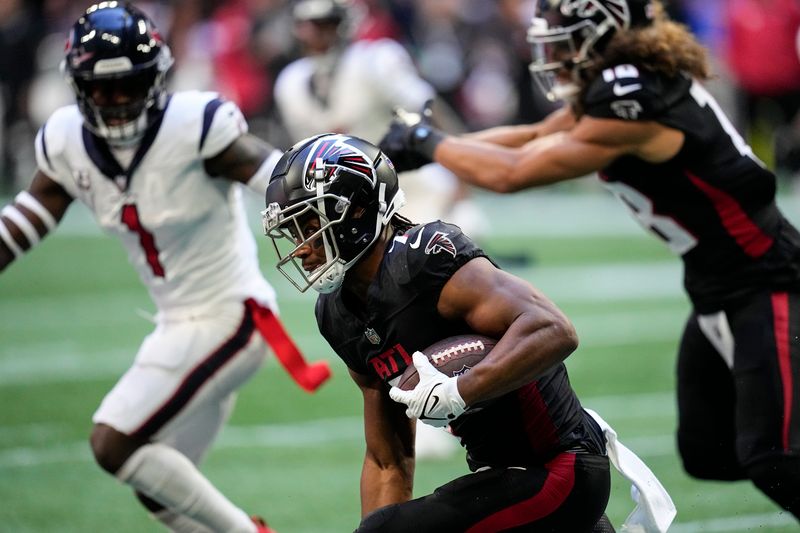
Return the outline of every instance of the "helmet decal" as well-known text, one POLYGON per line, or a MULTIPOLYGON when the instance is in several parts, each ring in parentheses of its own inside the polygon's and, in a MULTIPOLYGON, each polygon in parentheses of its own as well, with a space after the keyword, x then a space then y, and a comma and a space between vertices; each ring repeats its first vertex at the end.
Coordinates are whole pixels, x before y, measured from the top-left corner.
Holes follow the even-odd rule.
POLYGON ((600 11, 604 15, 614 20, 618 28, 625 28, 629 26, 630 20, 630 14, 627 0, 567 0, 561 3, 561 12, 567 16, 577 16, 583 18, 591 18, 596 16, 600 11))
POLYGON ((316 190, 315 182, 318 171, 322 172, 321 178, 326 183, 335 180, 342 169, 355 173, 374 184, 375 180, 374 171, 372 167, 372 162, 365 154, 346 142, 347 136, 328 136, 319 140, 316 149, 311 150, 306 161, 306 169, 304 173, 304 188, 311 193, 316 190), (316 167, 321 163, 325 166, 322 170, 316 167))
POLYGON ((311 287, 319 292, 326 293, 337 289, 344 280, 345 273, 363 257, 378 240, 393 216, 404 203, 404 195, 399 187, 396 172, 382 152, 375 146, 360 138, 339 134, 323 134, 299 142, 285 153, 276 166, 266 192, 266 209, 261 213, 266 235, 271 238, 279 259, 276 268, 302 292, 311 287), (303 260, 312 249, 324 252, 324 263, 304 266, 303 260))

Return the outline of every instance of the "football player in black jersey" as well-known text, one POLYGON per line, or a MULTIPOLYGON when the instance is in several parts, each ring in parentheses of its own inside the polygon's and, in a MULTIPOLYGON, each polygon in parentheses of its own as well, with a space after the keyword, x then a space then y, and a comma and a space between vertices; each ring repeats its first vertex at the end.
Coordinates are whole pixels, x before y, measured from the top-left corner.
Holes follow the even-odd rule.
POLYGON ((363 394, 366 448, 361 481, 362 521, 358 532, 497 531, 502 530, 571 532, 614 531, 603 514, 609 495, 609 466, 603 434, 594 419, 585 412, 569 383, 563 360, 578 346, 573 325, 547 297, 527 282, 500 270, 458 227, 439 221, 417 226, 396 214, 404 199, 391 161, 371 143, 345 135, 327 134, 300 141, 278 162, 266 192, 265 232, 271 237, 279 257, 278 268, 301 292, 313 286, 320 294, 315 308, 320 332, 345 363, 363 394), (426 411, 424 421, 438 426, 447 425, 462 441, 472 473, 445 484, 429 495, 412 499, 414 467, 414 418, 423 414, 421 396, 435 387, 440 401, 426 411), (460 377, 448 377, 433 368, 423 354, 414 353, 446 337, 476 332, 499 340, 487 357, 460 377), (413 392, 400 393, 394 386, 411 362, 429 371, 413 392))
POLYGON ((669 20, 657 0, 541 0, 528 34, 534 56, 530 68, 538 84, 551 100, 564 99, 567 104, 538 124, 515 127, 501 127, 461 137, 449 136, 431 127, 422 115, 398 114, 380 147, 397 161, 409 161, 408 154, 424 155, 448 168, 466 182, 498 192, 510 192, 578 177, 597 171, 603 183, 629 207, 633 215, 684 260, 684 285, 693 305, 680 346, 677 369, 679 413, 678 446, 686 471, 697 478, 719 480, 749 479, 780 506, 800 518, 800 272, 800 235, 775 206, 776 178, 754 154, 701 83, 710 76, 703 48, 685 28, 669 20))

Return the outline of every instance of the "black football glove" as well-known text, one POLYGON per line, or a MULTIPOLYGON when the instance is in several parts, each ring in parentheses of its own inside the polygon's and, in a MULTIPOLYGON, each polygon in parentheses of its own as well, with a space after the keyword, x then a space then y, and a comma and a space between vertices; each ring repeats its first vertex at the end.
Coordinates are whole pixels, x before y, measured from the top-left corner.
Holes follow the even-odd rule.
POLYGON ((425 104, 421 113, 411 113, 401 108, 396 108, 388 130, 379 143, 380 150, 389 157, 398 172, 413 170, 432 162, 434 149, 446 137, 443 133, 431 126, 432 106, 434 100, 428 100, 425 104))

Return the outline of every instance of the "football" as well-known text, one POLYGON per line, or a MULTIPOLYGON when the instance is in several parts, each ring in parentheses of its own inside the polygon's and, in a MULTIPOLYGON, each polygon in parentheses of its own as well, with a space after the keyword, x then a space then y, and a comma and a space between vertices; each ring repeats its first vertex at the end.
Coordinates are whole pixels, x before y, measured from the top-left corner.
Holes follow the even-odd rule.
MULTIPOLYGON (((423 350, 434 367, 450 377, 461 375, 467 372, 493 349, 497 341, 485 336, 474 334, 465 334, 447 338, 437 342, 423 350)), ((413 364, 408 366, 402 375, 397 385, 401 390, 408 390, 412 389, 420 382, 417 370, 413 364)))

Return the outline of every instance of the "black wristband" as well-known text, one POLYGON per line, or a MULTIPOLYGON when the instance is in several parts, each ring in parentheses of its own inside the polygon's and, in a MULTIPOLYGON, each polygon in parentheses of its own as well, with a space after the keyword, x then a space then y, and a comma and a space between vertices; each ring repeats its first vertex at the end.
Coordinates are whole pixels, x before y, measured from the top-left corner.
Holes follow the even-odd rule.
POLYGON ((436 148, 445 138, 446 134, 431 126, 427 125, 419 125, 412 131, 412 146, 417 152, 433 161, 433 155, 436 148))

